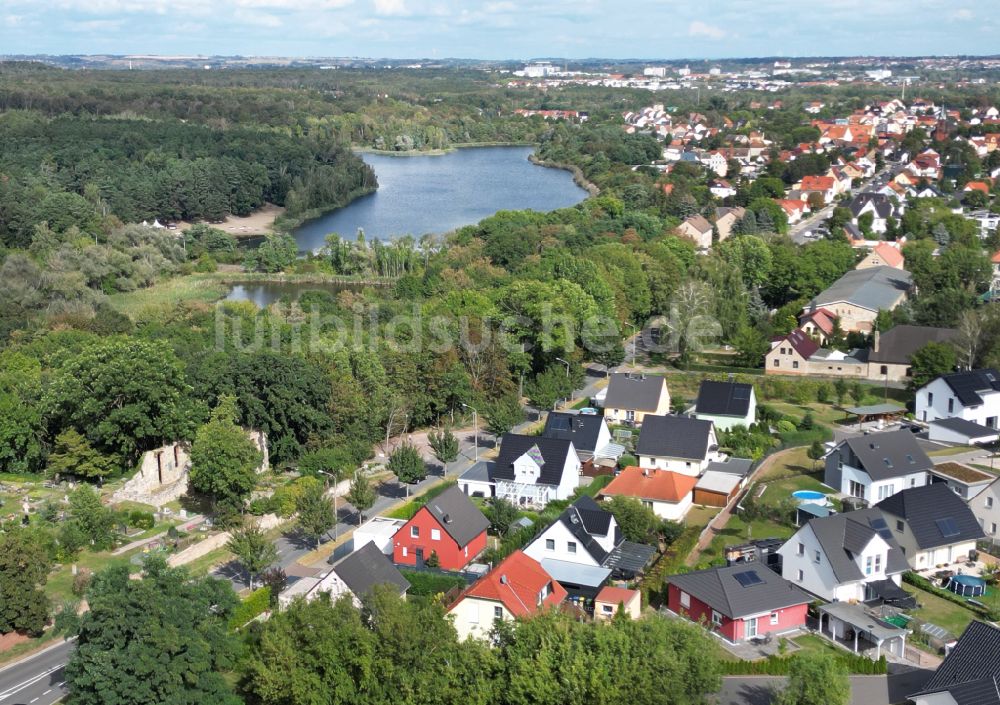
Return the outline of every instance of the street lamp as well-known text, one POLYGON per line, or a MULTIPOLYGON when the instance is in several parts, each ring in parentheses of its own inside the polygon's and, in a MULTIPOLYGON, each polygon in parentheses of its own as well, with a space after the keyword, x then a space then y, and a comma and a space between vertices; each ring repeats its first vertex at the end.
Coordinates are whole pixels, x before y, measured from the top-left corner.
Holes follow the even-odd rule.
POLYGON ((473 407, 465 403, 461 403, 461 406, 470 410, 473 412, 474 424, 474 462, 478 462, 478 411, 473 407))
POLYGON ((629 323, 630 328, 632 329, 633 333, 631 341, 631 350, 632 356, 631 365, 634 369, 635 365, 636 346, 637 344, 638 328, 633 324, 629 323))
POLYGON ((555 361, 556 360, 562 363, 566 366, 566 375, 568 378, 569 374, 570 368, 570 363, 567 361, 559 357, 555 357, 555 361))
POLYGON ((333 499, 334 509, 334 541, 338 540, 339 530, 339 518, 337 504, 337 483, 339 482, 339 478, 335 474, 322 470, 317 470, 318 473, 325 475, 334 479, 335 484, 334 485, 333 499))

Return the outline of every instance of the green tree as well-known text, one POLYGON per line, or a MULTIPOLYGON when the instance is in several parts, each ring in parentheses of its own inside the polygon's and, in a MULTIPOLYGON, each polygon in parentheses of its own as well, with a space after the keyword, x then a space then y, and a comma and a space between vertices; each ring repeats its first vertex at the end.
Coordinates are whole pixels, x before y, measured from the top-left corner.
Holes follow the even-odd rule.
POLYGON ((80 527, 95 551, 106 550, 114 544, 114 538, 115 516, 113 511, 103 506, 99 496, 90 485, 82 484, 72 492, 69 498, 70 504, 70 514, 72 518, 80 527))
POLYGON ((846 705, 850 700, 851 687, 847 671, 842 661, 831 653, 806 652, 792 657, 787 684, 776 699, 777 705, 846 705))
POLYGON ((459 447, 458 440, 450 428, 445 428, 447 429, 434 431, 429 434, 429 443, 436 458, 445 466, 449 463, 453 462, 458 459, 459 447))
POLYGON ((520 516, 518 509, 513 503, 502 497, 492 497, 489 502, 484 513, 490 521, 491 530, 499 536, 505 536, 520 516))
POLYGON ((37 532, 20 528, 14 528, 0 533, 0 635, 15 631, 35 636, 40 635, 48 621, 50 606, 49 599, 43 589, 48 577, 50 561, 46 548, 37 532))
POLYGON ((227 550, 234 554, 247 573, 248 586, 252 591, 254 577, 260 574, 272 566, 278 558, 277 551, 274 544, 256 524, 251 523, 233 530, 229 540, 226 545, 227 550))
POLYGON ((808 450, 807 455, 813 462, 813 469, 815 470, 817 462, 824 456, 826 451, 822 442, 818 439, 813 441, 808 450))
POLYGON ((911 367, 912 373, 909 385, 911 390, 919 389, 939 376, 954 371, 957 361, 957 356, 954 348, 951 344, 931 341, 914 352, 911 356, 911 367))
POLYGON ((358 512, 358 522, 359 526, 364 522, 364 513, 375 504, 376 497, 376 493, 365 473, 360 472, 356 472, 349 489, 346 499, 358 512))
POLYGON ((200 703, 240 705, 224 673, 236 666, 238 643, 226 624, 238 601, 227 582, 211 578, 192 578, 185 570, 168 568, 163 560, 147 560, 142 580, 131 580, 127 566, 112 567, 96 575, 88 593, 89 611, 83 615, 75 648, 66 667, 66 679, 75 703, 82 705, 106 705, 110 703, 196 705, 200 703))
POLYGON ((767 338, 756 328, 744 324, 731 342, 737 353, 735 357, 738 365, 745 367, 762 367, 764 360, 764 356, 770 349, 770 344, 767 338))
POLYGON ((838 406, 842 406, 845 398, 847 397, 848 391, 848 383, 842 378, 837 378, 833 383, 836 398, 838 406))
POLYGON ((296 499, 297 525, 302 534, 313 540, 318 548, 322 536, 327 533, 336 524, 333 501, 327 494, 326 487, 316 481, 304 487, 296 499))
POLYGON ((483 418, 486 420, 486 430, 495 436, 499 437, 509 432, 518 424, 524 421, 525 413, 519 399, 514 395, 506 395, 497 399, 481 404, 483 418))
POLYGON ((46 469, 47 473, 58 481, 60 477, 67 475, 102 481, 106 477, 113 475, 121 469, 116 458, 105 455, 94 449, 84 436, 72 428, 68 428, 56 437, 53 450, 49 457, 46 469))
POLYGON ((282 271, 294 263, 298 255, 298 248, 294 239, 287 235, 270 235, 254 250, 249 251, 244 260, 244 265, 248 270, 269 273, 276 273, 282 271))
POLYGON ((41 410, 37 404, 28 402, 18 394, 0 392, 0 472, 31 473, 40 471, 45 461, 44 431, 41 410))
POLYGON ((568 397, 572 392, 570 379, 561 365, 557 368, 550 367, 539 373, 525 385, 525 392, 531 404, 540 411, 553 409, 558 401, 568 397))
POLYGON ((427 467, 416 447, 408 443, 403 443, 393 450, 388 459, 387 469, 395 475, 398 481, 408 485, 418 482, 426 478, 427 474, 427 467))
POLYGON ((635 542, 657 544, 663 522, 650 508, 643 505, 640 501, 630 497, 614 496, 606 507, 614 517, 626 539, 635 542))
POLYGON ((192 488, 211 497, 214 502, 221 502, 231 507, 241 507, 255 486, 257 479, 256 470, 261 461, 261 453, 236 421, 237 415, 234 397, 223 396, 220 400, 209 421, 197 430, 191 449, 190 483, 192 488))
POLYGON ((860 406, 865 396, 865 388, 859 381, 853 381, 850 386, 850 394, 855 404, 860 406))

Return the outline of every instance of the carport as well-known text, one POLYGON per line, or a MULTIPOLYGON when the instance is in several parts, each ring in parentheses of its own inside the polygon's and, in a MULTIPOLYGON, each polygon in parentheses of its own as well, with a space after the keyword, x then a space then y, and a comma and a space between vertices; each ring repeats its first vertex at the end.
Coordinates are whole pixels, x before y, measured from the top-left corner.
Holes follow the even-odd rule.
POLYGON ((819 633, 835 642, 848 647, 855 653, 862 653, 871 647, 865 648, 865 642, 874 647, 874 660, 878 660, 884 648, 886 653, 902 659, 905 655, 905 640, 908 630, 897 627, 874 616, 860 605, 841 602, 833 602, 819 607, 819 633), (824 629, 824 615, 826 619, 826 629, 824 629))
POLYGON ((852 407, 845 407, 844 411, 852 415, 857 417, 857 422, 861 428, 866 421, 874 421, 891 422, 900 418, 905 414, 906 408, 894 404, 885 403, 881 404, 852 407))

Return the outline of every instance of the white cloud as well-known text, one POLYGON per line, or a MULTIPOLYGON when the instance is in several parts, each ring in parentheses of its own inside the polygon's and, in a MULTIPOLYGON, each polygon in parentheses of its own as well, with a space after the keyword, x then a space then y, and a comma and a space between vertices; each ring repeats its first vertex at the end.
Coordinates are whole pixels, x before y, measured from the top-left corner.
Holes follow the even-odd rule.
POLYGON ((716 40, 720 40, 726 37, 726 31, 721 28, 711 25, 700 20, 696 20, 691 22, 688 28, 688 35, 692 37, 701 37, 716 40))
POLYGON ((380 15, 403 15, 408 14, 406 6, 406 0, 374 0, 374 5, 376 13, 380 15))
POLYGON ((974 13, 967 8, 960 8, 955 11, 952 15, 953 19, 966 21, 974 19, 974 13))

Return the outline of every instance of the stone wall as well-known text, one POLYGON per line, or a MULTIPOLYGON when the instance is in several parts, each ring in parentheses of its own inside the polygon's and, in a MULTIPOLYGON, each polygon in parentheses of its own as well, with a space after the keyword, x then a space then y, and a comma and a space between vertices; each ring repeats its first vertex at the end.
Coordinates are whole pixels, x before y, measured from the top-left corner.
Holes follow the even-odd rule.
MULTIPOLYGON (((168 557, 167 562, 169 566, 174 567, 186 564, 198 559, 209 553, 226 545, 231 537, 231 532, 226 531, 213 534, 194 544, 168 557)), ((284 520, 275 514, 267 514, 259 518, 257 523, 260 529, 266 531, 279 526, 284 520)))

